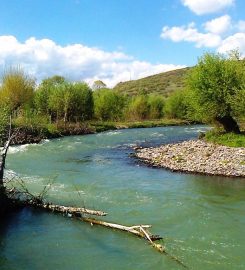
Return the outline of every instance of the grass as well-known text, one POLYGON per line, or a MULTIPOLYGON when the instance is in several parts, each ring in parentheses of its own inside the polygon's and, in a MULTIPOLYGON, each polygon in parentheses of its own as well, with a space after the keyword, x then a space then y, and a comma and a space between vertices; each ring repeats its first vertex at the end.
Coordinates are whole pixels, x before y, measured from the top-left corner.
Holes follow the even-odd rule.
POLYGON ((213 130, 206 132, 204 139, 206 140, 206 141, 214 143, 231 147, 245 147, 245 132, 244 132, 240 134, 228 133, 224 133, 213 130))
POLYGON ((170 126, 181 125, 185 125, 192 124, 189 122, 184 120, 176 119, 168 119, 162 118, 164 119, 151 120, 131 121, 120 121, 116 122, 96 121, 92 121, 88 122, 89 126, 96 132, 100 132, 110 130, 125 128, 144 128, 157 127, 170 126))
POLYGON ((26 143, 37 142, 42 139, 49 138, 56 138, 62 136, 76 135, 80 135, 103 132, 104 131, 119 129, 124 128, 144 128, 165 126, 174 125, 186 125, 191 123, 186 121, 175 119, 165 119, 155 120, 135 121, 130 122, 122 121, 118 122, 106 121, 97 121, 93 120, 85 122, 70 123, 64 123, 62 120, 57 123, 50 123, 49 119, 39 116, 41 117, 37 117, 29 118, 19 117, 13 120, 13 127, 20 129, 20 131, 15 143, 26 143))
POLYGON ((121 82, 114 87, 114 90, 118 91, 118 92, 127 94, 131 96, 138 95, 142 91, 148 94, 152 93, 162 95, 166 97, 170 95, 173 91, 183 89, 185 86, 185 79, 187 72, 190 68, 182 68, 184 69, 179 69, 167 72, 154 75, 137 80, 133 80, 125 82, 121 82))

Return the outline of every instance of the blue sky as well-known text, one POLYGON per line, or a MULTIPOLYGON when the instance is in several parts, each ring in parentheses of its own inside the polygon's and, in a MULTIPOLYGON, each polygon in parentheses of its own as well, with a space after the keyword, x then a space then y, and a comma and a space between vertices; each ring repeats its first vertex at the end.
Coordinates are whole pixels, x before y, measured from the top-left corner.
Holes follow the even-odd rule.
POLYGON ((135 79, 156 73, 181 67, 194 65, 198 57, 205 51, 217 51, 223 53, 228 50, 239 47, 241 52, 245 55, 245 1, 240 0, 135 0, 12 0, 0 0, 0 64, 1 70, 11 65, 20 65, 39 81, 44 78, 56 74, 65 76, 72 80, 84 80, 90 83, 94 80, 102 78, 110 87, 120 81, 135 79))

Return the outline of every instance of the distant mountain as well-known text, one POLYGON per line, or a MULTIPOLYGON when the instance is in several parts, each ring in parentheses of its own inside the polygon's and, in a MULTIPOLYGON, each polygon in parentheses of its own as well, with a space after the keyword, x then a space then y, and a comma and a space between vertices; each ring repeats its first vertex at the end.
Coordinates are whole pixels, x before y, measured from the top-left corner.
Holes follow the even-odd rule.
POLYGON ((187 68, 178 69, 154 75, 140 79, 123 82, 118 83, 114 88, 114 90, 123 93, 133 96, 139 94, 142 90, 148 94, 153 93, 160 94, 167 97, 170 93, 174 91, 179 89, 183 89, 185 85, 185 80, 187 73, 187 71, 192 68, 187 67, 187 68))

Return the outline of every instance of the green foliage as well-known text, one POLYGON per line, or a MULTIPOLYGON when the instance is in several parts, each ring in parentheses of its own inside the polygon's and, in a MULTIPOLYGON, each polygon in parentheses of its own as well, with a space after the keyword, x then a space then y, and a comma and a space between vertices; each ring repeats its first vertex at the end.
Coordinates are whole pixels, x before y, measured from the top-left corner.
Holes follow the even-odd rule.
POLYGON ((243 134, 226 133, 214 131, 212 130, 206 133, 204 138, 206 141, 214 143, 228 146, 233 147, 245 147, 245 135, 243 134))
POLYGON ((209 121, 217 120, 226 128, 223 118, 231 119, 244 113, 245 95, 244 93, 245 89, 245 68, 244 61, 239 61, 237 58, 237 54, 230 54, 228 57, 220 54, 207 53, 199 59, 197 66, 192 69, 187 80, 188 89, 190 88, 192 105, 196 114, 204 120, 209 121))
POLYGON ((74 104, 73 108, 74 112, 73 113, 73 117, 78 120, 89 120, 93 118, 94 110, 94 104, 93 93, 91 89, 89 88, 87 84, 78 82, 74 84, 73 83, 74 99, 74 104))
POLYGON ((238 91, 237 92, 230 101, 231 103, 231 105, 234 115, 240 118, 245 117, 245 86, 244 84, 242 90, 238 91))
POLYGON ((91 128, 92 129, 96 132, 100 132, 110 130, 125 128, 142 128, 161 127, 166 126, 189 125, 190 123, 189 121, 176 119, 159 119, 155 120, 151 120, 131 121, 90 121, 89 124, 91 128))
MULTIPOLYGON (((78 127, 79 122, 89 120, 90 126, 94 130, 99 131, 122 127, 141 127, 161 126, 166 124, 166 120, 154 120, 148 121, 148 119, 161 119, 164 115, 164 96, 153 94, 148 95, 148 91, 143 84, 139 87, 139 94, 133 97, 120 94, 119 92, 101 87, 106 87, 102 81, 96 82, 101 86, 99 90, 92 92, 88 85, 80 82, 72 83, 60 76, 53 76, 42 81, 34 93, 34 82, 26 75, 22 71, 18 70, 7 74, 4 78, 0 93, 0 109, 8 103, 11 111, 15 110, 14 117, 14 125, 17 127, 23 127, 26 132, 36 134, 39 138, 57 136, 57 134, 70 134, 71 130, 79 132, 91 132, 84 127, 78 127), (95 125, 93 120, 97 121, 95 125)), ((7 118, 3 116, 4 110, 2 109, 0 115, 0 133, 6 130, 7 118)), ((175 72, 173 72, 166 77, 176 76, 175 72)))
POLYGON ((114 88, 114 90, 120 93, 125 94, 132 96, 138 96, 142 90, 147 94, 153 94, 160 95, 164 97, 168 97, 171 93, 177 90, 183 90, 186 84, 185 79, 189 68, 182 68, 184 69, 179 69, 167 72, 162 73, 147 77, 141 79, 118 83, 114 88))
POLYGON ((48 116, 44 115, 37 114, 35 110, 28 108, 23 111, 21 115, 20 115, 14 119, 13 124, 17 127, 27 127, 30 129, 42 128, 46 126, 50 123, 48 116))
POLYGON ((23 70, 19 68, 12 68, 4 72, 2 79, 2 84, 0 90, 0 97, 1 103, 4 103, 8 105, 11 111, 12 112, 13 112, 18 109, 21 108, 27 104, 32 102, 34 91, 35 84, 34 80, 29 77, 29 76, 25 74, 23 70))
POLYGON ((65 83, 65 79, 64 77, 55 75, 55 76, 45 79, 42 82, 35 93, 34 102, 35 106, 39 113, 44 114, 49 114, 49 96, 52 90, 53 89, 65 83))
POLYGON ((164 114, 163 112, 164 104, 165 102, 163 97, 159 95, 155 95, 151 94, 148 99, 149 109, 149 118, 152 119, 157 119, 162 118, 164 114))
POLYGON ((170 126, 183 125, 190 124, 189 122, 185 120, 175 119, 156 119, 154 120, 147 120, 135 121, 119 123, 119 126, 123 126, 129 128, 146 128, 157 127, 170 126))
POLYGON ((60 85, 64 83, 65 81, 66 83, 66 79, 63 76, 55 75, 54 76, 47 78, 42 81, 42 85, 45 87, 51 87, 60 85))
POLYGON ((102 89, 94 92, 94 106, 95 116, 97 119, 105 121, 106 120, 118 120, 122 118, 124 105, 125 104, 125 100, 124 96, 121 95, 112 90, 108 89, 102 89))
POLYGON ((8 106, 4 105, 0 105, 0 145, 2 146, 3 143, 7 136, 8 127, 10 119, 10 110, 8 106))
POLYGON ((36 92, 34 101, 36 108, 37 112, 44 115, 49 115, 57 121, 63 118, 64 122, 71 121, 87 120, 93 118, 93 96, 92 91, 87 84, 79 82, 75 83, 71 83, 67 81, 62 77, 58 76, 54 76, 43 81, 36 92))
POLYGON ((185 91, 181 90, 182 91, 179 90, 170 95, 170 97, 168 97, 165 103, 165 108, 164 108, 166 116, 170 118, 184 119, 188 119, 188 97, 185 95, 187 94, 185 91))
POLYGON ((148 103, 148 97, 146 96, 141 95, 132 98, 127 108, 126 113, 126 118, 132 120, 143 120, 147 118, 149 114, 150 107, 148 103))
POLYGON ((113 130, 117 129, 117 122, 105 121, 91 121, 90 124, 91 129, 95 132, 101 132, 109 130, 113 130))
POLYGON ((52 116, 55 117, 56 121, 57 121, 62 118, 64 118, 65 121, 67 117, 67 113, 71 97, 69 84, 65 82, 51 88, 50 95, 49 93, 48 100, 48 107, 50 111, 52 116))

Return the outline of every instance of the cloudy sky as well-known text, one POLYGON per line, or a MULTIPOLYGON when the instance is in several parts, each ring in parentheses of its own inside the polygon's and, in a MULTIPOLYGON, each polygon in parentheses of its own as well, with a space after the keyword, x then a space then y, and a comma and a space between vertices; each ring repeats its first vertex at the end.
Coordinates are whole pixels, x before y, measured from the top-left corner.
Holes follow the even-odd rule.
POLYGON ((245 56, 245 0, 118 0, 0 0, 0 70, 2 71, 10 66, 20 66, 36 78, 38 82, 47 77, 58 74, 64 76, 70 80, 83 80, 90 83, 98 79, 102 80, 110 87, 121 81, 140 78, 146 76, 182 67, 195 65, 198 57, 207 51, 214 51, 224 53, 229 50, 239 48, 241 53, 245 56))

